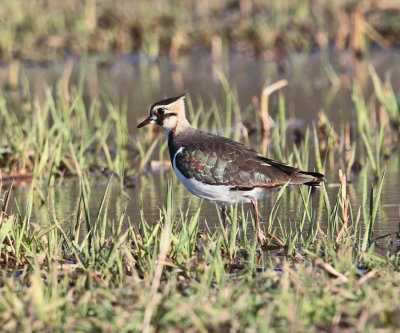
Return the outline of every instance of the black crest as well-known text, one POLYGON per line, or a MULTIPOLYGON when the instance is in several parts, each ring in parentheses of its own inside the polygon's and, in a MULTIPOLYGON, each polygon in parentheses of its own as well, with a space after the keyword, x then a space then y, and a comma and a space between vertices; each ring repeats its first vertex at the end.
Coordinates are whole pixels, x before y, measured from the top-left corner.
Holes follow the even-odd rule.
POLYGON ((150 109, 151 111, 154 107, 159 106, 165 106, 171 104, 175 102, 183 97, 185 97, 185 93, 182 94, 176 97, 172 97, 167 99, 162 100, 153 104, 150 109))

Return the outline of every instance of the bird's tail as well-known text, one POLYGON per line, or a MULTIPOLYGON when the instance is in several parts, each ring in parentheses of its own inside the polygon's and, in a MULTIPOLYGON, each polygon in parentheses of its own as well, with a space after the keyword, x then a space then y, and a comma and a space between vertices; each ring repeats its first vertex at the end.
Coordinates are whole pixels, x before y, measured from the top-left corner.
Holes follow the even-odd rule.
POLYGON ((312 172, 300 171, 293 174, 292 175, 290 183, 293 184, 302 184, 310 186, 320 186, 321 184, 322 183, 326 181, 325 177, 322 173, 312 172))
POLYGON ((310 186, 319 186, 326 181, 325 176, 321 173, 305 171, 302 171, 298 168, 293 167, 286 164, 274 161, 265 157, 258 157, 263 161, 275 168, 283 172, 290 177, 290 184, 302 184, 310 186))

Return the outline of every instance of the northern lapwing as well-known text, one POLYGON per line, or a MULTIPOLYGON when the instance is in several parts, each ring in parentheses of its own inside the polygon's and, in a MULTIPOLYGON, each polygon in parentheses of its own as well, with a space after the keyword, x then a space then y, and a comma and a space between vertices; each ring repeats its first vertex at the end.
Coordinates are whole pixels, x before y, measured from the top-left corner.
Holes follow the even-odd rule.
POLYGON ((136 127, 140 128, 149 124, 156 124, 162 127, 166 134, 168 141, 168 146, 173 169, 178 178, 191 193, 201 198, 218 204, 222 209, 221 216, 225 227, 226 225, 226 206, 236 203, 252 203, 254 210, 254 215, 257 232, 257 237, 262 246, 267 239, 260 227, 258 207, 258 199, 262 197, 266 190, 276 188, 286 184, 303 184, 311 186, 316 186, 325 181, 324 175, 316 172, 302 171, 289 165, 272 160, 261 155, 255 150, 233 140, 195 129, 190 124, 186 118, 185 113, 184 94, 179 96, 166 99, 153 104, 150 109, 150 115, 136 127))

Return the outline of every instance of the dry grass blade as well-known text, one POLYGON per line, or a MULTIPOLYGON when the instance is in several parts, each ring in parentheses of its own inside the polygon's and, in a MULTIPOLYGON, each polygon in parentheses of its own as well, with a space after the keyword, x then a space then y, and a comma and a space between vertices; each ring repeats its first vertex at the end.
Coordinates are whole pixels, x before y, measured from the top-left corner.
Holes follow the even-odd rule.
POLYGON ((323 262, 323 261, 319 259, 315 259, 314 264, 319 267, 323 269, 330 274, 334 276, 340 280, 340 283, 345 283, 349 281, 349 279, 344 275, 335 269, 331 264, 323 262))
POLYGON ((281 80, 269 85, 265 84, 264 88, 263 88, 261 96, 260 115, 261 123, 262 127, 262 131, 264 135, 269 135, 270 128, 274 126, 274 122, 272 119, 269 115, 269 96, 274 92, 284 87, 288 84, 288 80, 281 80))
POLYGON ((372 270, 370 271, 364 275, 357 281, 357 285, 360 286, 366 282, 371 278, 375 277, 378 272, 378 270, 372 270))

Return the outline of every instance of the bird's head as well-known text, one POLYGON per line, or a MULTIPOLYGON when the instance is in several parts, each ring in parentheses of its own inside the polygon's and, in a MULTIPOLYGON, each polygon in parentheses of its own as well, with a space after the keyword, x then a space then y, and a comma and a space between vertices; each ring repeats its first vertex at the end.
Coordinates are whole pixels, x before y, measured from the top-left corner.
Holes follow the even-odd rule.
POLYGON ((155 103, 151 106, 150 110, 150 114, 148 118, 147 118, 136 127, 140 128, 150 124, 156 124, 162 127, 168 135, 170 131, 174 131, 185 126, 190 126, 186 119, 185 112, 185 106, 184 104, 185 94, 175 97, 169 98, 155 103))

